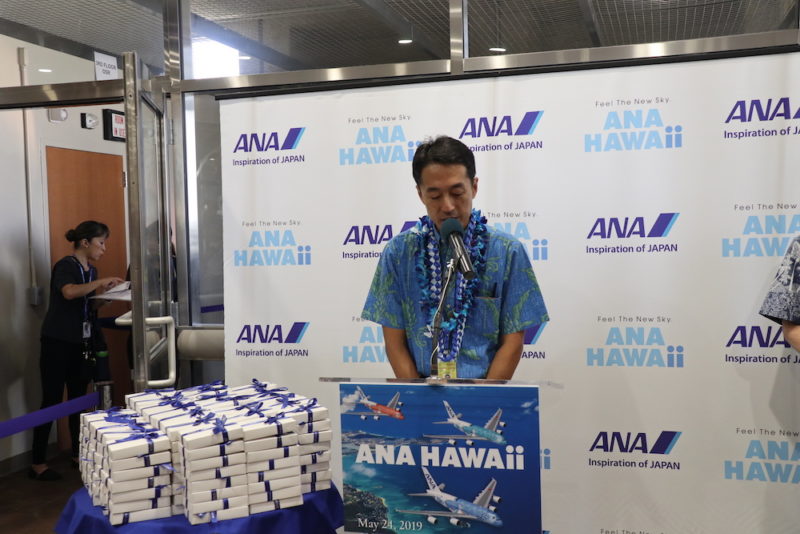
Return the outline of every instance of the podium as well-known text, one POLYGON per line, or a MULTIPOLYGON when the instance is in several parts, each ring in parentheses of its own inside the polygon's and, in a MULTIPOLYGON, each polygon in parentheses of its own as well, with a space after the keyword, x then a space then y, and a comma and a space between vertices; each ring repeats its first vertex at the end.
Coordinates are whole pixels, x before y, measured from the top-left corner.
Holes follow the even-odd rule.
POLYGON ((448 526, 471 527, 469 532, 541 532, 541 502, 538 386, 511 381, 463 380, 398 380, 320 379, 327 382, 338 382, 341 425, 345 530, 349 532, 432 532, 448 526))

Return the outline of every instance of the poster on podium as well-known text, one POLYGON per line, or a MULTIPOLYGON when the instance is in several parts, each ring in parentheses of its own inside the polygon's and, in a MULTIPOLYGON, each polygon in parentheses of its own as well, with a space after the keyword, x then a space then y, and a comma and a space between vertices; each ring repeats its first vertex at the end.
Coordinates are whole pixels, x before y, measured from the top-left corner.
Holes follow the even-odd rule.
POLYGON ((539 394, 537 386, 461 384, 431 385, 420 383, 371 383, 340 383, 343 470, 344 474, 345 531, 350 532, 391 533, 416 532, 448 532, 454 527, 469 527, 469 532, 475 534, 503 531, 512 532, 541 532, 541 501, 539 447, 539 394))

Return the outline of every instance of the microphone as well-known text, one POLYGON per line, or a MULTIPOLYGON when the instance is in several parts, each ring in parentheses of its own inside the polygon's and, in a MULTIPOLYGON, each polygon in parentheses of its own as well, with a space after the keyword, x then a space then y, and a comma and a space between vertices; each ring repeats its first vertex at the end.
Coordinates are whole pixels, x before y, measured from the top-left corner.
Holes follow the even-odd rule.
POLYGON ((440 231, 443 238, 448 241, 453 249, 455 258, 459 271, 468 279, 474 278, 476 274, 473 268, 470 257, 463 240, 463 228, 459 221, 455 218, 445 219, 441 226, 440 231))

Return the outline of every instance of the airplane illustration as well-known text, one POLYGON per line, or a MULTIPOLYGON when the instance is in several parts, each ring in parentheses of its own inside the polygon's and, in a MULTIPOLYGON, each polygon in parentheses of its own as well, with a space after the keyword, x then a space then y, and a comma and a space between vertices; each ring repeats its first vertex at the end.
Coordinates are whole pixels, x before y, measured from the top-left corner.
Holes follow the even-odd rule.
POLYGON ((436 524, 439 517, 448 518, 450 525, 464 527, 470 527, 468 520, 475 520, 492 526, 499 527, 503 525, 502 520, 495 512, 496 506, 502 499, 494 494, 496 486, 496 481, 493 477, 486 486, 472 502, 467 501, 444 492, 445 484, 437 484, 425 466, 421 468, 428 487, 425 493, 410 493, 409 496, 421 496, 434 498, 438 504, 447 509, 447 511, 415 510, 396 510, 396 512, 409 514, 424 515, 430 524, 436 524))
POLYGON ((501 433, 504 431, 496 429, 498 426, 505 427, 505 423, 500 420, 502 413, 502 409, 498 409, 483 427, 475 425, 460 419, 461 415, 455 413, 447 401, 443 401, 448 417, 447 421, 435 422, 433 424, 451 424, 465 435, 423 435, 424 438, 445 439, 452 445, 459 439, 464 440, 467 445, 473 445, 475 440, 481 440, 490 441, 497 444, 502 445, 506 444, 506 440, 501 433))
POLYGON ((358 402, 371 410, 370 412, 344 412, 349 415, 358 415, 362 420, 366 420, 368 416, 376 420, 385 416, 401 420, 406 419, 399 408, 404 404, 399 401, 400 393, 398 392, 393 396, 388 405, 383 405, 370 400, 360 387, 356 385, 356 390, 359 398, 358 402))

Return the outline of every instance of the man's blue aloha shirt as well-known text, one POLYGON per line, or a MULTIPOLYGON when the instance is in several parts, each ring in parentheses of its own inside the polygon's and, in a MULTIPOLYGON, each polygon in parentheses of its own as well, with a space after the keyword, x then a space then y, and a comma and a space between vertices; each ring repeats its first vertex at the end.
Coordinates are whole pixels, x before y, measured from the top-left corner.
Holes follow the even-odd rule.
MULTIPOLYGON (((528 258, 521 243, 512 236, 487 225, 489 236, 484 272, 479 273, 480 281, 466 324, 461 349, 457 357, 457 378, 484 378, 499 346, 501 335, 518 332, 545 322, 549 320, 540 289, 528 258)), ((386 246, 379 261, 362 314, 363 318, 387 327, 405 330, 408 346, 421 376, 430 375, 431 338, 425 336, 429 319, 422 311, 422 293, 415 266, 420 241, 415 228, 396 235, 386 246)), ((447 296, 451 307, 454 296, 453 282, 447 296)))
POLYGON ((780 324, 785 320, 800 325, 800 236, 797 236, 790 244, 775 277, 768 291, 759 313, 764 316, 780 324))

